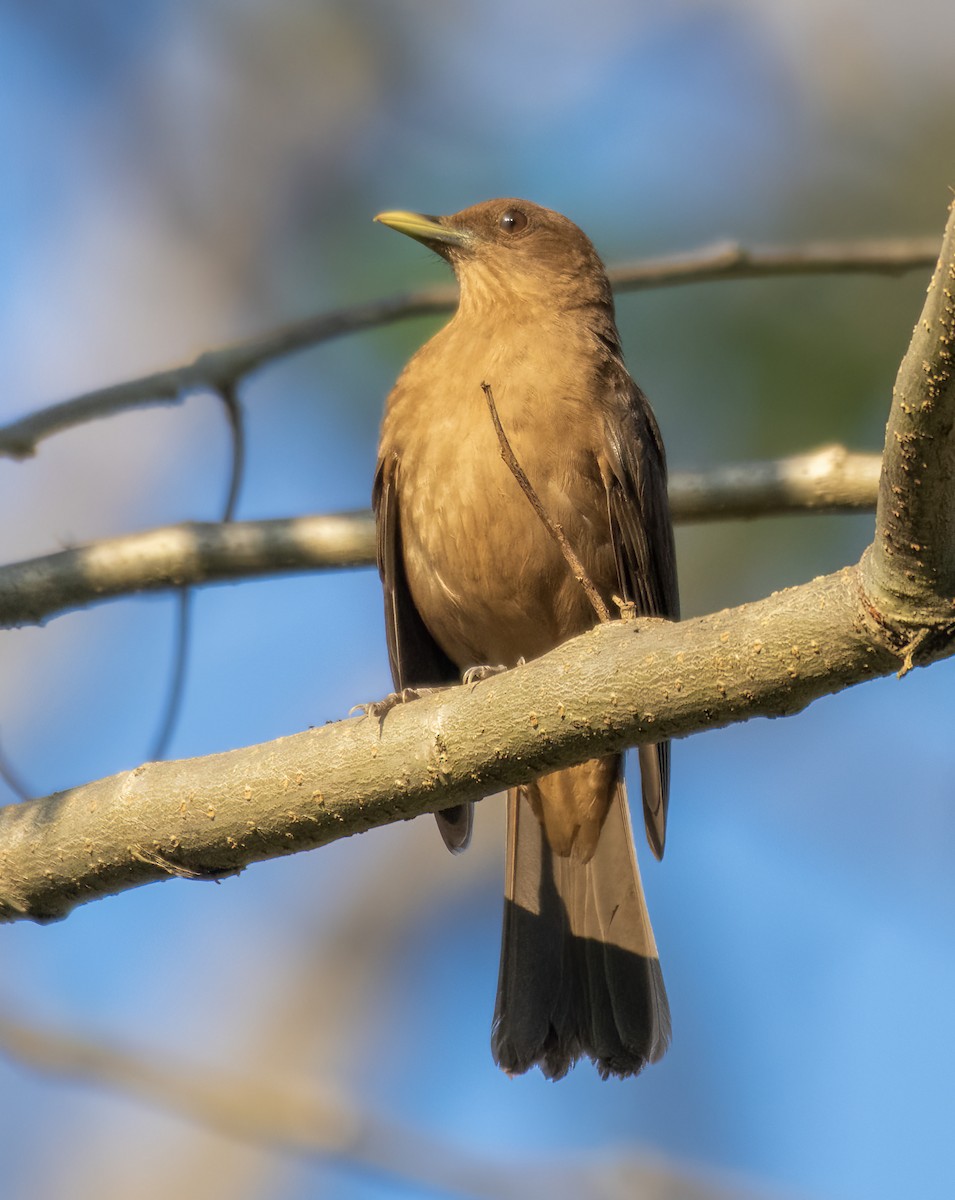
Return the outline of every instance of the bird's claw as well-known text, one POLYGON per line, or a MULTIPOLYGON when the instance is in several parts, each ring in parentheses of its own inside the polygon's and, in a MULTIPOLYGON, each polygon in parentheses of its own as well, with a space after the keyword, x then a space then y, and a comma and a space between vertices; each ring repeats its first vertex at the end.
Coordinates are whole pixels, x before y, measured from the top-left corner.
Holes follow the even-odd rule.
POLYGON ((357 712, 365 716, 374 718, 381 722, 388 713, 396 706, 416 700, 432 693, 437 689, 407 687, 398 692, 391 692, 381 700, 365 703, 356 704, 349 711, 349 716, 357 712))
POLYGON ((203 881, 220 882, 224 879, 239 874, 242 868, 230 867, 226 868, 216 867, 187 867, 177 863, 155 850, 139 847, 132 849, 132 855, 139 861, 159 867, 169 875, 192 880, 203 881))
MULTIPOLYGON (((382 722, 385 716, 396 706, 416 700, 442 689, 426 687, 407 687, 398 692, 390 693, 380 700, 371 702, 355 704, 349 711, 348 716, 358 713, 382 722)), ((509 670, 505 664, 495 665, 478 665, 467 669, 462 676, 462 683, 470 686, 509 670)), ((523 666, 525 661, 523 657, 517 661, 516 666, 523 666)))
MULTIPOLYGON (((462 676, 462 684, 471 686, 476 684, 510 669, 505 664, 494 665, 476 665, 465 670, 462 676)), ((515 665, 524 666, 524 660, 522 656, 515 665)))

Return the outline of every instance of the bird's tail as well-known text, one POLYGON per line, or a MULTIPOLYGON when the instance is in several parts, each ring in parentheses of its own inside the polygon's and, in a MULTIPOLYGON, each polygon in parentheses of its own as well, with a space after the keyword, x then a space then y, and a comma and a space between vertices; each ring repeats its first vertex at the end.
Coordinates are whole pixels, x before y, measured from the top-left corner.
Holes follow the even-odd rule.
MULTIPOLYGON (((561 1078, 582 1055, 591 1058, 602 1076, 629 1076, 663 1056, 670 1038, 670 1015, 660 966, 637 866, 625 789, 618 768, 608 782, 613 791, 597 843, 588 859, 573 847, 568 855, 554 852, 534 808, 546 805, 548 776, 529 786, 539 791, 533 808, 526 787, 509 791, 506 880, 501 962, 492 1040, 493 1057, 508 1073, 522 1073, 537 1064, 548 1078, 561 1078)), ((562 771, 549 778, 566 786, 562 771)))

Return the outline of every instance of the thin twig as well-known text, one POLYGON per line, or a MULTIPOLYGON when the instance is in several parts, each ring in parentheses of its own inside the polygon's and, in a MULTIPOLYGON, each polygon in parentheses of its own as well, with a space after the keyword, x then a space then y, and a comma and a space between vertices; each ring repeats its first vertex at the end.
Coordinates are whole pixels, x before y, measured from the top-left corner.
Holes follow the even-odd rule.
POLYGON ((235 381, 230 381, 222 385, 218 392, 228 418, 232 451, 229 481, 223 512, 221 519, 223 523, 233 522, 244 474, 246 455, 245 421, 235 381))
POLYGON ((457 293, 453 286, 441 286, 395 297, 332 310, 225 347, 202 353, 190 362, 83 394, 31 413, 0 428, 0 455, 22 460, 33 455, 40 441, 58 432, 132 408, 181 403, 191 393, 205 391, 218 392, 277 359, 334 338, 416 316, 445 312, 454 306, 457 293))
POLYGON ((0 747, 0 778, 7 786, 22 802, 37 794, 34 790, 30 789, 9 760, 5 752, 0 747))
POLYGON ((501 455, 544 526, 559 546, 574 576, 583 588, 600 622, 612 620, 610 612, 563 531, 561 525, 551 520, 513 451, 502 425, 496 408, 491 385, 483 381, 481 387, 484 393, 500 445, 501 455))
MULTIPOLYGON (((189 363, 102 388, 59 402, 0 427, 0 456, 22 459, 34 454, 39 443, 47 437, 86 422, 132 408, 179 403, 192 391, 218 391, 279 358, 339 336, 413 317, 444 312, 454 307, 458 293, 453 285, 428 288, 413 293, 333 310, 200 355, 189 363)), ((701 282, 812 274, 871 273, 896 274, 934 264, 940 241, 931 237, 869 240, 839 243, 813 242, 801 246, 747 249, 735 243, 721 243, 692 252, 650 259, 609 269, 608 275, 617 291, 630 291, 701 282)))
MULTIPOLYGON (((159 728, 149 756, 154 760, 165 757, 180 715, 186 686, 193 610, 191 588, 187 585, 179 587, 174 635, 173 670, 159 728)), ((235 383, 227 383, 217 392, 228 418, 232 453, 228 485, 221 518, 222 525, 232 524, 244 474, 246 442, 244 416, 235 383)))
POLYGON ((184 586, 177 589, 173 646, 173 665, 166 700, 163 706, 160 725, 148 757, 155 760, 165 758, 179 718, 186 686, 192 623, 192 588, 184 586))
POLYGON ((939 239, 930 237, 864 239, 847 241, 811 241, 798 246, 747 248, 736 241, 725 241, 684 254, 668 255, 613 267, 608 272, 611 283, 619 291, 632 291, 693 283, 773 277, 826 274, 898 274, 914 268, 934 265, 941 245, 939 239))

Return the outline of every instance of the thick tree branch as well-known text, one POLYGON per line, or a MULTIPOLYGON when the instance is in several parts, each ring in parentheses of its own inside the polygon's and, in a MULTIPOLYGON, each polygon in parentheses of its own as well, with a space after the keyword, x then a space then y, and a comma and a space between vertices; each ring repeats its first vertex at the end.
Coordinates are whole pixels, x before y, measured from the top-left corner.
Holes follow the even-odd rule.
MULTIPOLYGON (((0 629, 42 622, 67 610, 130 593, 304 571, 374 565, 375 535, 372 513, 367 512, 241 522, 229 524, 188 523, 107 539, 0 568, 0 629)), ((881 462, 879 455, 853 454, 835 445, 810 453, 770 462, 742 464, 701 472, 674 472, 670 481, 671 508, 676 521, 697 521, 802 512, 858 511, 875 508, 881 462)))
POLYGON ((680 736, 757 716, 785 715, 800 710, 813 699, 899 667, 899 660, 864 620, 858 568, 849 568, 751 604, 676 625, 652 620, 606 623, 526 665, 471 687, 457 687, 393 709, 382 721, 357 717, 269 743, 198 759, 148 764, 124 774, 0 810, 0 919, 56 919, 81 903, 180 872, 235 872, 251 862, 308 849, 373 827, 483 796, 552 769, 642 742, 680 736))
POLYGON ((955 621, 955 338, 955 222, 950 215, 941 254, 930 284, 924 308, 898 372, 888 424, 878 505, 876 537, 865 560, 865 584, 874 607, 894 622, 912 626, 915 638, 938 626, 944 637, 955 621))
MULTIPOLYGON (((0 455, 20 459, 34 455, 40 440, 88 421, 133 408, 178 403, 194 391, 210 391, 222 394, 255 370, 285 356, 342 335, 412 317, 449 311, 456 302, 456 289, 451 285, 424 289, 412 294, 370 302, 321 314, 199 356, 191 362, 100 389, 57 403, 0 427, 0 455)), ((896 273, 932 265, 938 252, 937 238, 901 238, 864 240, 842 243, 814 242, 794 247, 746 249, 735 243, 722 243, 685 254, 656 258, 610 269, 611 284, 620 292, 707 281, 825 273, 896 273)))

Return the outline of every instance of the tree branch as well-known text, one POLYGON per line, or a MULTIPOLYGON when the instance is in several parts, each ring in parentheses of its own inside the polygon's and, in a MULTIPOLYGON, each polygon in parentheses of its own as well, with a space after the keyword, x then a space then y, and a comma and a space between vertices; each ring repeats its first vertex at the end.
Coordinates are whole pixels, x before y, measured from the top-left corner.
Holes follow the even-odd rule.
POLYGON ((283 357, 341 335, 379 326, 401 319, 446 311, 453 306, 456 292, 447 286, 331 311, 216 350, 205 352, 191 362, 128 381, 94 390, 50 406, 0 427, 0 455, 20 459, 32 456, 43 439, 81 424, 134 408, 180 403, 191 393, 207 390, 221 394, 258 368, 283 357))
POLYGON ((611 283, 618 291, 632 291, 691 283, 801 275, 836 274, 898 274, 917 267, 934 265, 939 252, 938 238, 907 238, 881 238, 840 241, 817 240, 791 247, 768 247, 749 249, 735 241, 725 241, 681 255, 671 255, 611 267, 608 272, 611 283))
POLYGON ((864 561, 866 589, 874 608, 894 623, 912 627, 914 638, 937 627, 944 638, 955 620, 955 462, 953 431, 955 412, 955 224, 950 214, 940 257, 929 286, 924 308, 898 372, 888 425, 877 513, 877 535, 864 561))
POLYGON ((397 1124, 359 1108, 338 1093, 309 1086, 282 1086, 267 1078, 220 1073, 204 1065, 175 1064, 76 1035, 34 1025, 0 1014, 0 1050, 32 1070, 106 1087, 170 1111, 236 1139, 288 1153, 335 1162, 346 1168, 370 1170, 415 1188, 484 1200, 518 1200, 536 1194, 562 1200, 584 1196, 608 1200, 639 1195, 646 1200, 661 1200, 678 1195, 686 1200, 740 1200, 769 1194, 750 1187, 690 1172, 656 1157, 603 1152, 598 1161, 589 1155, 565 1155, 538 1163, 528 1154, 513 1162, 491 1162, 406 1125, 397 1124))
POLYGON ((798 514, 809 511, 831 513, 873 510, 876 503, 882 460, 879 454, 853 453, 839 445, 829 445, 812 452, 772 461, 730 465, 701 472, 673 472, 669 488, 671 511, 675 521, 685 523, 726 519, 798 514))
MULTIPOLYGON (((193 391, 225 392, 255 370, 285 356, 339 336, 413 317, 449 311, 456 302, 457 290, 451 285, 423 289, 414 293, 366 303, 321 314, 204 354, 188 363, 86 393, 45 408, 0 427, 0 455, 20 459, 32 456, 43 439, 77 425, 133 408, 178 403, 193 391)), ((613 268, 607 273, 617 291, 630 291, 708 281, 828 273, 897 273, 932 265, 938 252, 937 238, 896 238, 833 243, 813 242, 794 247, 746 249, 736 243, 722 243, 684 254, 656 258, 613 268)))
MULTIPOLYGON (((0 629, 40 623, 62 612, 130 593, 307 571, 374 565, 375 531, 372 513, 365 512, 217 524, 186 523, 99 541, 0 568, 0 629)), ((830 446, 811 453, 769 462, 743 464, 699 472, 673 472, 670 481, 671 510, 676 521, 701 521, 806 512, 862 511, 876 506, 881 458, 875 454, 851 454, 842 447, 830 446)))
POLYGON ((362 716, 264 744, 198 759, 155 763, 66 792, 0 809, 0 919, 57 919, 81 903, 180 872, 235 872, 252 862, 308 849, 364 830, 481 797, 550 770, 645 742, 677 737, 757 716, 788 715, 824 695, 899 667, 899 659, 863 618, 859 568, 849 568, 763 600, 677 625, 654 619, 603 624, 532 662, 477 685, 449 689, 393 709, 382 722, 362 716))
POLYGON ((289 572, 371 565, 375 560, 375 521, 369 512, 215 524, 191 522, 108 539, 0 568, 0 629, 41 622, 58 612, 133 592, 157 590, 183 585, 230 581, 289 572))

